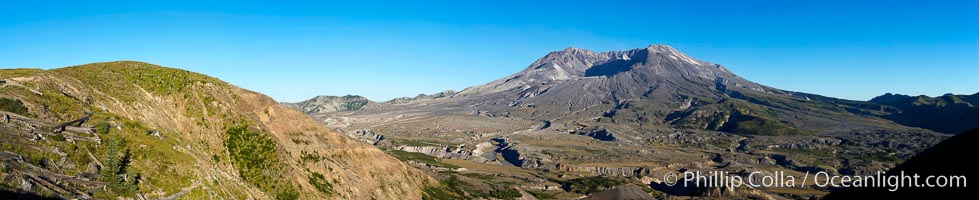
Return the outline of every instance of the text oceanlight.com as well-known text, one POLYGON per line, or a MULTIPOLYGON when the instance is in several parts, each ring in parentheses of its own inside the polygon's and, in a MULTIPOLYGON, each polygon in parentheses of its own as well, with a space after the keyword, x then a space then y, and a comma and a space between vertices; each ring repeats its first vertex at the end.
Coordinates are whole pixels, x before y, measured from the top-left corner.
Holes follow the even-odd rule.
POLYGON ((886 188, 892 192, 904 188, 916 187, 920 188, 951 187, 967 187, 967 177, 960 175, 934 175, 922 176, 916 173, 907 174, 902 171, 898 173, 889 174, 879 171, 875 174, 867 175, 836 175, 825 172, 807 173, 801 177, 786 174, 782 171, 774 171, 773 173, 757 172, 732 174, 725 171, 710 171, 706 172, 694 171, 689 171, 678 174, 672 172, 665 174, 664 183, 670 186, 678 185, 685 187, 802 187, 810 186, 821 187, 834 187, 838 188, 845 187, 886 188))

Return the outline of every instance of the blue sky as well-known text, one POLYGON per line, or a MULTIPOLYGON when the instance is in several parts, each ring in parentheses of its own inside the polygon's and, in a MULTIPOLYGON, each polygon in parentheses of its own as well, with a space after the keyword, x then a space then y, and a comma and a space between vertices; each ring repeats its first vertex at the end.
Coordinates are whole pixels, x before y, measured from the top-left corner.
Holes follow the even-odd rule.
POLYGON ((545 54, 571 46, 601 51, 640 48, 652 44, 668 44, 699 59, 721 64, 749 80, 782 89, 820 94, 839 98, 863 100, 885 93, 940 95, 946 93, 969 94, 979 92, 979 13, 977 1, 910 2, 898 1, 674 1, 441 1, 421 3, 406 2, 360 1, 356 4, 332 2, 258 2, 208 1, 129 2, 25 1, 4 3, 0 8, 0 68, 30 67, 47 69, 102 61, 137 60, 204 73, 284 101, 298 101, 317 95, 360 94, 376 101, 478 85, 515 73, 545 54))

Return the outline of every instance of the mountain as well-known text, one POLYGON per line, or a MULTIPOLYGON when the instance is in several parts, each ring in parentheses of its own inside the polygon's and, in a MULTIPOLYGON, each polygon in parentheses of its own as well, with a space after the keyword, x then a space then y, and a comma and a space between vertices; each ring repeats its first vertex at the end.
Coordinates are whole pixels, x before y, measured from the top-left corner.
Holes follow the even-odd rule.
POLYGON ((521 72, 487 84, 466 89, 456 96, 487 110, 532 119, 544 120, 564 118, 585 119, 600 116, 615 121, 625 121, 639 125, 663 125, 667 124, 731 132, 739 130, 744 133, 751 133, 754 126, 762 126, 768 130, 779 130, 756 134, 786 134, 804 131, 820 131, 826 127, 845 126, 841 121, 832 119, 839 117, 855 121, 874 120, 852 115, 847 109, 861 110, 861 103, 823 97, 816 95, 780 90, 748 81, 732 73, 720 65, 694 59, 666 45, 651 45, 646 48, 598 53, 587 50, 571 48, 548 54, 521 72))
POLYGON ((880 116, 898 123, 909 126, 925 128, 934 131, 952 134, 961 132, 972 128, 979 127, 979 93, 968 95, 959 95, 947 94, 936 97, 930 97, 922 95, 913 97, 908 95, 892 94, 888 93, 874 98, 869 101, 886 106, 882 110, 889 110, 889 112, 880 116))
POLYGON ((443 98, 451 96, 456 94, 457 92, 453 90, 447 90, 440 92, 429 95, 425 94, 418 94, 417 96, 413 97, 401 97, 397 98, 384 102, 386 104, 397 104, 406 103, 419 100, 425 100, 443 98))
POLYGON ((572 48, 550 53, 533 63, 526 69, 513 75, 479 86, 468 88, 460 93, 459 96, 472 96, 498 94, 517 94, 516 99, 535 97, 551 89, 557 89, 556 93, 572 91, 583 91, 620 99, 640 98, 650 86, 666 84, 667 81, 698 82, 706 82, 710 88, 717 82, 758 90, 763 88, 733 74, 722 66, 694 59, 667 45, 651 45, 647 47, 625 51, 614 51, 597 53, 584 49, 572 48), (578 86, 592 86, 587 88, 559 87, 567 84, 578 86))
POLYGON ((365 109, 376 106, 377 103, 361 96, 351 95, 347 95, 345 96, 318 96, 311 99, 295 103, 281 103, 285 106, 296 109, 308 114, 320 113, 324 113, 365 109))
POLYGON ((300 112, 284 107, 268 97, 201 74, 139 62, 122 61, 90 64, 48 70, 32 69, 0 69, 0 108, 3 118, 0 128, 3 138, 0 142, 1 165, 0 176, 3 194, 29 198, 44 197, 67 199, 112 199, 121 198, 150 199, 323 199, 328 198, 351 199, 420 199, 426 186, 435 186, 436 182, 423 172, 412 168, 372 146, 349 139, 300 112))
POLYGON ((430 95, 424 94, 419 94, 414 97, 401 97, 380 103, 372 101, 364 97, 355 95, 335 96, 322 95, 303 101, 294 103, 282 102, 281 105, 301 111, 308 114, 313 114, 337 112, 344 111, 361 110, 374 108, 384 104, 399 104, 422 100, 427 100, 443 98, 454 95, 458 92, 451 90, 446 90, 446 91, 435 93, 430 95))
MULTIPOLYGON (((647 47, 621 51, 595 52, 586 49, 570 48, 549 53, 515 74, 441 98, 395 104, 384 104, 371 109, 311 114, 329 126, 395 154, 410 154, 418 157, 406 159, 417 167, 434 172, 438 179, 463 181, 465 185, 453 189, 476 199, 478 194, 522 190, 541 196, 578 197, 591 190, 549 190, 570 181, 592 177, 624 178, 623 182, 653 186, 667 173, 694 170, 724 170, 729 171, 784 170, 796 173, 827 171, 836 174, 859 174, 884 170, 949 136, 948 135, 900 124, 883 117, 896 111, 889 106, 872 102, 844 100, 813 94, 782 90, 746 80, 721 65, 697 59, 667 45, 651 45, 647 47), (447 164, 466 169, 462 176, 445 172, 447 164), (503 184, 514 188, 478 187, 503 184)), ((805 198, 826 194, 825 188, 798 188, 790 192, 769 189, 722 192, 733 197, 769 198, 801 196, 805 198)), ((723 188, 702 189, 655 187, 668 195, 714 195, 723 188)))
MULTIPOLYGON (((898 175, 903 173, 910 176, 916 174, 923 178, 917 182, 923 185, 927 176, 942 176, 949 177, 954 176, 975 177, 979 176, 979 165, 961 156, 963 152, 974 152, 979 151, 979 128, 975 128, 957 134, 910 158, 896 167, 886 172, 887 175, 898 175)), ((876 198, 893 199, 908 198, 971 199, 979 198, 979 194, 960 182, 954 183, 950 177, 946 187, 911 187, 905 186, 894 191, 892 187, 860 188, 842 188, 829 194, 825 199, 855 199, 876 198), (950 184, 960 184, 955 186, 950 184)), ((929 184, 938 184, 936 181, 929 184)))
POLYGON ((872 99, 868 101, 871 102, 882 104, 890 103, 898 101, 905 99, 912 98, 911 96, 899 94, 886 93, 886 94, 872 98, 872 99))

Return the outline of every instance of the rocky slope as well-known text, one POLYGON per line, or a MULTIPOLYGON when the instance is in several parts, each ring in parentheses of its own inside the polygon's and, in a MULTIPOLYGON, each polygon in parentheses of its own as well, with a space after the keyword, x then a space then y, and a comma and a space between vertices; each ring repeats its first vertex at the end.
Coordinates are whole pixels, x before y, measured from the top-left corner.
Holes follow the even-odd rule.
MULTIPOLYGON (((724 169, 729 171, 786 170, 795 172, 824 171, 842 174, 858 174, 883 170, 948 136, 925 129, 909 127, 881 117, 891 113, 884 105, 872 102, 843 100, 812 94, 781 90, 745 80, 720 65, 696 59, 666 45, 651 45, 644 48, 621 51, 598 52, 574 48, 549 53, 518 73, 441 98, 382 105, 372 109, 312 114, 329 126, 347 131, 371 132, 370 137, 362 139, 395 153, 409 151, 442 159, 428 159, 429 166, 446 166, 438 161, 467 169, 466 176, 496 175, 492 178, 467 181, 468 185, 516 183, 515 188, 537 194, 569 197, 583 195, 576 191, 553 189, 573 178, 608 176, 636 181, 662 177, 665 173, 686 170, 724 169), (383 138, 380 142, 370 138, 383 138)), ((800 188, 792 191, 774 190, 749 191, 753 197, 810 197, 825 194, 825 188, 800 188)), ((710 195, 710 189, 692 191, 673 188, 657 188, 670 195, 710 195)), ((474 198, 484 192, 507 191, 506 188, 473 187, 479 191, 463 192, 474 198)), ((438 173, 443 180, 458 176, 454 174, 438 173)))
POLYGON ((0 129, 0 152, 3 156, 0 188, 7 193, 66 198, 87 198, 114 199, 118 197, 142 199, 184 198, 195 199, 420 199, 424 185, 436 183, 422 172, 410 167, 370 145, 352 140, 326 127, 298 111, 284 107, 268 97, 200 74, 143 63, 127 61, 89 64, 49 70, 29 69, 0 70, 0 102, 4 119, 0 129), (57 124, 79 119, 63 126, 57 124))

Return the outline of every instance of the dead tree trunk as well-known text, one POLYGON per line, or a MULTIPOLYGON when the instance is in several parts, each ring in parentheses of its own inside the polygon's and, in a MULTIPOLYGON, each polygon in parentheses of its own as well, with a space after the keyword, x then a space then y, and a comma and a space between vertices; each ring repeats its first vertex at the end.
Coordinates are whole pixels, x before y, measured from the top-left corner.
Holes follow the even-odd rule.
POLYGON ((93 115, 90 113, 86 113, 83 117, 78 119, 54 126, 51 131, 54 132, 58 133, 64 131, 67 126, 70 126, 74 124, 79 124, 76 126, 80 126, 83 123, 87 121, 93 115))

